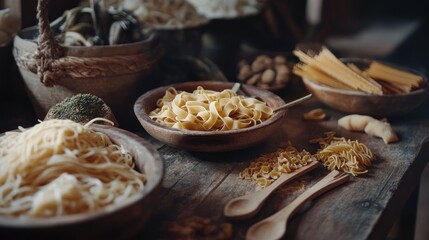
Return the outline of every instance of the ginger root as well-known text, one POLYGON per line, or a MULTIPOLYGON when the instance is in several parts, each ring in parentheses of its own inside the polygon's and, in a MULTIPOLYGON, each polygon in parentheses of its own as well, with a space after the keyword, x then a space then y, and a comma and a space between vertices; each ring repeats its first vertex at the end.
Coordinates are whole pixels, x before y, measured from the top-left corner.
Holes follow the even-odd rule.
POLYGON ((363 131, 369 135, 377 137, 382 138, 385 143, 387 144, 398 141, 398 138, 396 134, 393 130, 391 126, 388 122, 384 122, 373 118, 369 116, 354 114, 343 117, 338 120, 338 125, 350 131, 363 131))

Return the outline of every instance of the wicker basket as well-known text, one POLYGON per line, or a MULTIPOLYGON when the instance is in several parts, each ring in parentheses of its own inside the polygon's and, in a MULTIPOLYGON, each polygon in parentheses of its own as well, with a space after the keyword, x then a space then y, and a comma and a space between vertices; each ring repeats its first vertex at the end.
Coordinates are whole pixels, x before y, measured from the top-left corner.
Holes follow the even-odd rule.
POLYGON ((25 29, 15 37, 13 54, 23 78, 29 95, 38 118, 43 119, 50 108, 60 101, 77 93, 90 93, 103 99, 112 109, 121 125, 129 121, 133 113, 133 103, 142 92, 147 85, 152 85, 148 80, 148 76, 162 55, 163 50, 154 34, 142 41, 128 44, 105 46, 83 47, 69 47, 60 45, 54 37, 48 21, 47 0, 39 0, 39 4, 37 9, 39 22, 38 26, 25 29))

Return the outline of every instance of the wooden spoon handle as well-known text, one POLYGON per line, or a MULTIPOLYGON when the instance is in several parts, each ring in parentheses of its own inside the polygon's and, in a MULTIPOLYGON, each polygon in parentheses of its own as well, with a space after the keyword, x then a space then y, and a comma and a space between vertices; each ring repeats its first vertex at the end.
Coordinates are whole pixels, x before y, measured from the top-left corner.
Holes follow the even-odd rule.
POLYGON ((259 196, 263 198, 260 200, 264 200, 267 197, 275 190, 279 187, 283 185, 308 172, 316 168, 317 167, 319 162, 316 160, 314 160, 308 165, 300 168, 290 173, 286 174, 282 174, 279 179, 277 179, 274 183, 260 191, 258 191, 264 194, 262 196, 262 194, 259 196))
POLYGON ((338 186, 345 182, 349 179, 349 175, 334 170, 313 186, 298 197, 291 203, 273 215, 258 222, 251 226, 248 230, 246 236, 250 239, 254 236, 258 236, 258 238, 267 239, 276 239, 284 235, 286 231, 286 225, 289 218, 301 207, 308 201, 320 195, 325 192, 338 186), (269 227, 274 230, 268 231, 263 230, 264 226, 269 227))
POLYGON ((241 86, 241 84, 236 82, 237 83, 234 83, 231 89, 234 93, 237 93, 238 89, 239 90, 241 86))
POLYGON ((278 212, 280 214, 276 217, 287 217, 287 218, 291 216, 303 206, 306 202, 311 200, 320 195, 344 183, 349 180, 350 174, 341 173, 336 170, 334 170, 313 186, 295 199, 294 201, 284 208, 278 212))
POLYGON ((311 98, 312 96, 312 94, 309 94, 305 96, 288 103, 285 104, 274 109, 273 110, 274 112, 278 112, 277 111, 291 107, 301 103, 311 98))
POLYGON ((284 208, 288 208, 287 211, 290 211, 290 216, 296 213, 306 202, 311 200, 320 195, 348 181, 351 175, 347 174, 342 174, 335 170, 330 173, 308 190, 306 191, 298 197, 291 203, 284 208))
POLYGON ((314 169, 318 166, 318 162, 315 160, 308 165, 298 169, 288 174, 282 174, 279 179, 269 186, 261 190, 242 196, 232 199, 225 205, 224 210, 224 214, 226 217, 238 220, 248 219, 255 215, 259 210, 261 206, 268 196, 279 187, 284 184, 291 181, 296 178, 314 169), (253 202, 255 208, 253 209, 245 210, 245 208, 232 204, 235 202, 244 199, 253 202))

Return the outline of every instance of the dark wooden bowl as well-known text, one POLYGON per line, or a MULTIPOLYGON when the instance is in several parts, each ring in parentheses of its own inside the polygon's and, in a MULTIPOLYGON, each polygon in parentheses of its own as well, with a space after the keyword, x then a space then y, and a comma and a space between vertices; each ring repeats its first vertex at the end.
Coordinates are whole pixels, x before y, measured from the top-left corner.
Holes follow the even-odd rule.
MULTIPOLYGON (((230 89, 234 83, 227 82, 201 81, 203 82, 186 82, 162 87, 149 91, 138 98, 134 106, 134 110, 137 117, 144 129, 153 137, 166 144, 191 151, 204 152, 223 152, 241 149, 249 147, 261 142, 271 136, 275 131, 279 129, 286 111, 284 110, 277 112, 270 118, 262 123, 252 127, 238 130, 220 131, 201 131, 181 130, 168 127, 160 124, 149 118, 148 114, 156 108, 156 101, 161 98, 169 87, 175 87, 176 89, 191 92, 200 86, 206 89, 221 91, 225 89, 230 89)), ((274 108, 285 104, 283 99, 271 92, 247 85, 242 85, 241 89, 248 95, 258 97, 265 102, 271 107, 274 108)))
MULTIPOLYGON (((336 89, 328 86, 317 83, 309 79, 303 78, 303 82, 308 91, 310 92, 323 103, 334 109, 338 110, 345 113, 351 113, 369 115, 375 117, 399 116, 410 112, 420 106, 424 102, 428 95, 428 88, 427 79, 423 74, 412 69, 387 63, 385 63, 398 68, 422 76, 424 81, 423 87, 407 94, 383 95, 374 95, 361 92, 336 89)), ((343 62, 354 63, 361 66, 367 64, 369 64, 370 60, 364 59, 341 59, 343 62)))
POLYGON ((136 168, 140 171, 145 173, 147 177, 147 182, 142 192, 110 209, 101 209, 96 211, 60 217, 44 218, 17 218, 0 216, 0 234, 3 236, 9 236, 13 239, 128 239, 136 235, 150 218, 157 204, 158 194, 164 174, 164 169, 162 159, 154 147, 137 135, 121 129, 109 126, 97 125, 93 125, 92 128, 109 136, 113 142, 126 148, 134 157, 136 168))

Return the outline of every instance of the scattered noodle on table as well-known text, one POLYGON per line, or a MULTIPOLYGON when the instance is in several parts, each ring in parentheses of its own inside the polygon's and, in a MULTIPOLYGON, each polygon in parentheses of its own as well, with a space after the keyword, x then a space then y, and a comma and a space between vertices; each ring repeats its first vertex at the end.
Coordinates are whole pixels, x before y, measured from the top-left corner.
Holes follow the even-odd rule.
POLYGON ((258 188, 262 188, 266 187, 270 185, 279 178, 281 174, 286 173, 290 173, 314 161, 314 159, 308 151, 304 150, 300 152, 288 142, 281 145, 275 152, 269 153, 262 155, 250 164, 250 166, 243 170, 238 176, 243 179, 255 181, 258 188))
POLYGON ((375 156, 372 152, 366 145, 355 140, 346 139, 342 137, 335 137, 333 132, 329 132, 325 138, 321 138, 310 140, 310 142, 315 143, 319 143, 322 149, 319 149, 315 156, 321 162, 331 171, 335 169, 351 174, 355 176, 366 173, 368 171, 367 168, 373 163, 371 162, 375 160, 375 156))
POLYGON ((335 135, 336 133, 332 131, 328 132, 325 132, 325 137, 312 139, 309 142, 313 144, 319 144, 321 148, 324 148, 329 145, 331 141, 335 138, 335 135))

